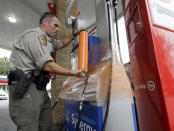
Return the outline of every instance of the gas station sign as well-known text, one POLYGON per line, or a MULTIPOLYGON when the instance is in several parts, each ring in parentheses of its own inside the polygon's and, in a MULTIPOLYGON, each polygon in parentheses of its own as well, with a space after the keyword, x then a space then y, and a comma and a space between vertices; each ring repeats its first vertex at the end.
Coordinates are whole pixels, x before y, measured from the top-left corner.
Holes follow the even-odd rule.
MULTIPOLYGON (((78 131, 101 131, 103 126, 103 110, 101 106, 95 106, 87 104, 90 102, 86 102, 86 105, 84 102, 81 114, 81 118, 80 120, 79 127, 78 131)), ((75 101, 67 101, 65 102, 66 112, 66 131, 75 131, 77 130, 76 127, 78 123, 79 107, 79 102, 75 101)))
POLYGON ((150 2, 150 6, 152 14, 153 23, 156 25, 163 26, 161 27, 166 27, 166 28, 174 30, 174 21, 173 23, 174 19, 174 0, 151 0, 150 2))

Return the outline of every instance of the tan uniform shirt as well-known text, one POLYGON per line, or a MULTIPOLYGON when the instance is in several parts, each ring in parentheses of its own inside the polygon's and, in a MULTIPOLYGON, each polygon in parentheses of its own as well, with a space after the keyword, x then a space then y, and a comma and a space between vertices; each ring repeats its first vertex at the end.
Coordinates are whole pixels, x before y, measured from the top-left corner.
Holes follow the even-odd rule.
POLYGON ((57 40, 51 39, 48 35, 39 28, 33 28, 35 29, 30 29, 21 34, 17 39, 15 39, 11 56, 10 55, 9 67, 9 71, 16 70, 14 69, 18 68, 24 71, 25 73, 32 70, 41 70, 46 62, 49 61, 53 61, 53 59, 51 55, 51 52, 58 49, 59 47, 59 42, 61 41, 57 40))

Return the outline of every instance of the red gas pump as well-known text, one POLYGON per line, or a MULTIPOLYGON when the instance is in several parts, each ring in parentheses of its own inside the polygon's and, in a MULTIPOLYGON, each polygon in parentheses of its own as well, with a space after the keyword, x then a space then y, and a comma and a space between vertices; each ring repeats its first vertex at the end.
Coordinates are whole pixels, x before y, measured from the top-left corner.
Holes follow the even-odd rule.
POLYGON ((174 0, 122 0, 123 7, 129 46, 130 61, 131 65, 132 72, 134 84, 136 102, 137 110, 138 115, 139 127, 141 131, 167 131, 169 130, 174 131, 174 21, 174 0))

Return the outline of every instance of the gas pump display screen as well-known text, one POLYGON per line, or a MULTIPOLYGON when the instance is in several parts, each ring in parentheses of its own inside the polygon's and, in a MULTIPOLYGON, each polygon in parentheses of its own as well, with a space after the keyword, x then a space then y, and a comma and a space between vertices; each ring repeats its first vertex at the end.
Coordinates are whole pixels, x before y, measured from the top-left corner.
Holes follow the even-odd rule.
POLYGON ((153 20, 154 24, 162 26, 167 28, 170 29, 174 30, 174 0, 150 0, 150 4, 152 15, 153 20))

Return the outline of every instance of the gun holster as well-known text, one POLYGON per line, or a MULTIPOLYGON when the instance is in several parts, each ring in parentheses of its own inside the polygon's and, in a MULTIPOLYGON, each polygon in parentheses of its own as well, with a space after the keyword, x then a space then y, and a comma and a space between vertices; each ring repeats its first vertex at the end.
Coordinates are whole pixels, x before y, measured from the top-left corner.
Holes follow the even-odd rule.
POLYGON ((24 98, 23 97, 26 92, 28 88, 32 82, 34 78, 32 72, 30 72, 26 74, 21 70, 20 69, 16 69, 16 70, 9 73, 8 78, 8 84, 11 85, 12 83, 12 81, 17 81, 17 83, 15 89, 13 93, 13 97, 17 98, 18 99, 24 98))

